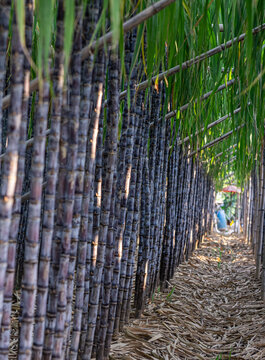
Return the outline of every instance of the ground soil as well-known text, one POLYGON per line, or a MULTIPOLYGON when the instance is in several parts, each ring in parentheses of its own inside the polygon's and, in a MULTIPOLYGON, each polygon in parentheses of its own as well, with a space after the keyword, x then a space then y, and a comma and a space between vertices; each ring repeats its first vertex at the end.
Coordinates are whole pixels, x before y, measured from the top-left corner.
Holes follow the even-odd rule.
POLYGON ((189 261, 179 266, 165 293, 157 292, 140 319, 132 319, 130 324, 124 330, 113 342, 111 353, 111 359, 126 359, 130 360, 149 359, 177 359, 198 360, 202 359, 221 360, 227 359, 248 360, 265 360, 265 307, 261 299, 261 285, 260 280, 256 279, 254 258, 251 250, 244 240, 234 235, 226 236, 216 234, 205 239, 201 248, 197 249, 189 261))

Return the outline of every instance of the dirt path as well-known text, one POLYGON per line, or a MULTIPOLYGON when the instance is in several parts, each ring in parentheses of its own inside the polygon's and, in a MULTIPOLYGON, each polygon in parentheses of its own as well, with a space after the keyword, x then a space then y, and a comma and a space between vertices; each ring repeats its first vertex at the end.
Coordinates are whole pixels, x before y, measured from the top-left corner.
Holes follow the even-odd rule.
POLYGON ((166 293, 157 293, 153 301, 148 306, 141 319, 135 320, 125 329, 125 333, 115 340, 112 347, 111 359, 162 359, 186 359, 191 360, 208 359, 215 360, 231 359, 258 360, 265 359, 265 307, 260 298, 260 282, 255 279, 255 267, 252 253, 244 242, 234 236, 227 237, 216 235, 205 240, 201 248, 196 251, 188 263, 182 264, 178 269, 166 293))

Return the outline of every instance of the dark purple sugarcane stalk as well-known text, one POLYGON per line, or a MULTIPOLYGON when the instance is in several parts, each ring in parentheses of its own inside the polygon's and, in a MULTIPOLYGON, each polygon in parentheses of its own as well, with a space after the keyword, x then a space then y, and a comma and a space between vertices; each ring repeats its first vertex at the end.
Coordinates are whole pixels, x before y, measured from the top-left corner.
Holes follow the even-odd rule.
MULTIPOLYGON (((179 220, 178 213, 178 207, 180 204, 181 199, 178 199, 178 192, 179 190, 181 195, 181 190, 182 182, 179 182, 179 179, 181 172, 182 167, 181 166, 182 162, 179 163, 177 155, 179 154, 180 150, 175 145, 171 145, 174 146, 171 154, 172 158, 172 189, 171 198, 172 198, 170 210, 171 216, 171 220, 169 228, 170 255, 168 261, 168 267, 167 280, 171 280, 173 270, 175 265, 174 256, 176 252, 176 247, 177 235, 175 229, 176 225, 179 220)), ((174 137, 173 140, 174 142, 174 137)))
POLYGON ((163 146, 164 150, 163 157, 163 162, 161 179, 160 194, 160 198, 161 204, 159 216, 159 227, 156 232, 156 237, 157 237, 156 241, 155 254, 155 273, 153 285, 154 289, 158 286, 158 284, 160 277, 160 271, 162 251, 164 228, 166 213, 166 201, 167 179, 168 165, 170 138, 170 122, 167 121, 164 125, 165 132, 163 146))
POLYGON ((108 93, 109 97, 109 103, 107 115, 106 133, 105 146, 103 156, 103 161, 105 176, 103 177, 102 188, 101 214, 100 221, 99 238, 97 252, 97 262, 93 279, 91 286, 90 304, 88 314, 88 324, 86 344, 84 353, 82 357, 84 359, 90 359, 92 351, 95 331, 98 308, 101 283, 105 257, 107 234, 108 229, 111 203, 111 195, 117 155, 118 128, 119 112, 119 61, 117 51, 117 49, 113 49, 110 55, 109 68, 109 89, 108 93))
POLYGON ((68 138, 67 161, 67 170, 65 178, 65 200, 63 204, 63 209, 61 247, 57 285, 57 292, 58 294, 55 332, 52 358, 60 358, 65 355, 63 346, 65 326, 67 311, 67 297, 73 297, 68 292, 67 283, 71 250, 71 244, 72 224, 75 193, 76 171, 78 148, 78 134, 79 126, 80 104, 81 63, 82 33, 83 8, 79 5, 79 1, 76 0, 76 16, 77 22, 75 28, 75 33, 73 43, 73 52, 71 62, 71 73, 70 86, 71 90, 68 117, 68 138))
MULTIPOLYGON (((129 114, 127 102, 126 101, 123 116, 121 134, 118 151, 117 162, 117 178, 115 186, 116 192, 112 197, 109 221, 109 227, 106 242, 105 256, 103 280, 102 302, 101 327, 99 336, 100 340, 99 341, 101 345, 99 347, 97 357, 103 358, 105 337, 106 331, 106 326, 108 319, 110 301, 111 291, 111 282, 113 274, 114 244, 115 246, 116 230, 118 225, 116 219, 118 219, 120 215, 121 200, 122 194, 122 185, 124 177, 125 167, 126 141, 129 121, 129 114)), ((97 237, 95 236, 93 242, 91 264, 91 279, 93 279, 93 275, 96 267, 97 259, 97 252, 98 246, 97 237)), ((125 58, 127 71, 130 64, 130 50, 126 45, 126 53, 125 58)), ((126 39, 130 39, 128 35, 126 39)))
POLYGON ((121 306, 120 321, 120 330, 122 330, 124 323, 129 319, 131 298, 133 269, 135 261, 135 256, 137 241, 139 219, 140 196, 140 192, 142 181, 142 170, 143 160, 142 156, 143 152, 143 140, 142 131, 144 131, 144 124, 139 123, 137 132, 136 136, 135 147, 135 170, 133 165, 132 171, 131 188, 132 193, 131 196, 129 195, 126 224, 126 227, 124 236, 127 242, 127 236, 129 245, 128 250, 128 257, 125 272, 124 286, 121 288, 123 295, 121 306))
MULTIPOLYGON (((150 230, 150 234, 148 236, 149 241, 148 246, 149 247, 148 254, 148 269, 144 270, 147 274, 144 295, 144 300, 147 295, 149 286, 149 276, 150 272, 151 260, 153 250, 154 242, 153 235, 153 231, 152 225, 154 227, 156 209, 154 207, 155 198, 154 191, 158 184, 154 184, 155 174, 155 168, 157 152, 159 124, 162 123, 157 121, 159 117, 160 109, 160 102, 161 98, 160 94, 157 89, 153 89, 151 97, 151 109, 150 120, 153 125, 150 128, 150 132, 149 139, 150 137, 148 160, 149 166, 148 166, 150 193, 150 208, 152 208, 152 212, 150 215, 150 222, 149 226, 150 230)), ((138 274, 140 279, 142 279, 143 265, 147 260, 143 258, 143 262, 142 263, 141 257, 138 259, 139 263, 138 274)), ((146 253, 145 242, 142 248, 139 247, 140 254, 146 253)), ((142 292, 141 288, 144 284, 140 280, 138 284, 140 292, 142 292)), ((149 214, 145 213, 145 217, 149 220, 149 214)), ((144 238, 143 236, 144 242, 146 237, 146 229, 144 238)), ((136 309, 140 306, 136 305, 136 309)), ((144 229, 146 226, 144 223, 144 229)), ((140 297, 141 300, 141 294, 140 297)))
MULTIPOLYGON (((254 249, 255 243, 254 244, 255 235, 255 229, 256 221, 257 215, 256 217, 257 207, 257 196, 258 192, 257 188, 258 188, 257 180, 256 165, 252 173, 253 184, 252 199, 252 218, 251 225, 252 223, 251 230, 251 245, 254 253, 254 249)), ((254 162, 256 163, 256 161, 254 162)))
MULTIPOLYGON (((135 116, 135 98, 134 100, 135 90, 134 86, 137 80, 136 71, 134 71, 131 80, 131 107, 129 113, 129 122, 126 137, 126 146, 124 166, 124 174, 120 173, 121 179, 120 189, 117 190, 121 192, 120 210, 119 208, 118 217, 116 217, 117 229, 115 240, 114 255, 114 261, 112 281, 112 286, 108 322, 107 343, 110 343, 114 331, 116 310, 118 297, 120 274, 121 263, 123 247, 123 235, 126 217, 127 207, 127 201, 129 194, 131 175, 133 150, 135 130, 137 127, 139 118, 135 116)), ((134 36, 130 44, 130 59, 133 56, 134 46, 136 40, 134 36)), ((116 330, 118 330, 118 321, 116 324, 116 330)), ((117 195, 116 200, 117 202, 117 195)))
MULTIPOLYGON (((99 339, 99 335, 101 322, 102 304, 102 299, 104 286, 103 279, 102 280, 100 292, 99 302, 97 320, 95 332, 93 347, 92 352, 92 358, 96 358, 98 355, 97 347, 99 339)), ((116 179, 116 175, 115 173, 115 177, 116 179)), ((113 180, 116 181, 116 180, 117 179, 113 180)), ((103 272, 104 274, 104 271, 103 272)))
MULTIPOLYGON (((9 352, 8 350, 10 338, 10 331, 12 299, 15 276, 16 248, 19 229, 21 208, 21 196, 23 185, 25 169, 25 157, 27 133, 28 104, 29 96, 30 68, 30 63, 24 58, 24 94, 22 106, 22 116, 20 130, 19 155, 18 164, 18 172, 16 184, 12 218, 9 236, 8 255, 8 261, 6 273, 3 314, 2 325, 2 331, 0 339, 0 358, 9 352)), ((33 16, 32 0, 28 0, 26 4, 26 25, 25 30, 26 44, 29 54, 31 51, 31 39, 33 16)))
MULTIPOLYGON (((67 169, 67 159, 68 139, 68 116, 66 103, 64 103, 62 115, 61 135, 60 142, 59 159, 60 168, 58 178, 58 185, 59 183, 57 194, 57 223, 54 234, 54 238, 52 244, 52 265, 50 271, 48 306, 46 331, 45 335, 44 358, 50 359, 53 349, 53 345, 57 308, 57 297, 56 284, 59 266, 62 231, 63 223, 63 205, 65 201, 65 195, 66 191, 65 186, 65 181, 67 169)), ((84 70, 82 75, 83 79, 82 96, 82 100, 80 110, 81 114, 80 114, 84 122, 89 121, 90 96, 91 90, 92 67, 93 61, 93 56, 90 56, 87 61, 84 62, 84 70)), ((87 24, 85 16, 85 24, 87 24)), ((85 230, 85 226, 81 228, 85 230)), ((83 29, 86 31, 87 27, 83 29)))
POLYGON ((197 245, 198 237, 199 233, 199 226, 200 208, 200 204, 202 192, 202 187, 201 189, 202 181, 202 177, 201 170, 199 162, 198 161, 197 168, 197 178, 198 176, 197 183, 197 192, 195 209, 195 213, 194 230, 194 237, 193 242, 192 251, 194 251, 197 245))
MULTIPOLYGON (((84 188, 84 180, 86 180, 86 187, 90 188, 94 178, 95 168, 96 150, 100 115, 103 98, 104 74, 104 53, 100 49, 95 66, 95 74, 93 83, 93 97, 92 101, 93 105, 93 109, 91 109, 91 121, 89 129, 89 133, 87 146, 90 147, 90 159, 88 159, 86 169, 87 179, 84 179, 84 172, 78 179, 78 188, 80 197, 82 197, 82 193, 84 188), (80 179, 81 181, 81 187, 80 184, 80 179)), ((67 310, 67 325, 69 329, 72 310, 71 302, 73 294, 75 263, 80 225, 82 204, 79 201, 75 206, 74 212, 75 218, 74 217, 75 227, 73 230, 76 232, 72 235, 72 240, 70 262, 68 286, 70 287, 67 310)), ((81 301, 81 295, 78 300, 81 301)))
MULTIPOLYGON (((87 163, 88 165, 92 163, 93 156, 95 156, 95 173, 94 188, 92 182, 92 176, 93 170, 86 172, 85 179, 84 196, 83 198, 82 213, 79 246, 80 246, 78 259, 79 263, 77 270, 77 288, 79 293, 75 303, 76 308, 75 313, 71 346, 71 357, 75 359, 78 354, 78 347, 82 354, 85 346, 87 323, 87 318, 89 299, 90 271, 91 251, 92 226, 93 225, 93 209, 94 207, 99 221, 94 221, 94 224, 97 223, 99 228, 101 197, 102 175, 103 127, 104 110, 102 105, 99 121, 98 135, 96 145, 96 151, 88 151, 87 163), (95 190, 95 205, 93 200, 94 192, 95 190), (91 212, 90 208, 92 208, 92 216, 91 212)), ((94 143, 94 139, 90 144, 94 143)))
POLYGON ((208 209, 209 191, 210 193, 209 184, 209 178, 205 173, 205 186, 204 190, 203 207, 203 218, 202 227, 202 231, 203 239, 207 229, 207 221, 208 209))
MULTIPOLYGON (((96 82, 92 92, 92 73, 94 56, 91 54, 89 58, 83 63, 81 79, 82 83, 81 88, 81 101, 79 133, 78 144, 77 170, 74 211, 72 229, 71 249, 68 278, 68 291, 67 316, 66 327, 68 331, 65 338, 69 340, 70 332, 69 334, 72 309, 71 298, 74 276, 77 249, 79 255, 77 259, 77 273, 76 278, 78 282, 77 287, 75 308, 77 312, 74 319, 75 327, 73 330, 74 338, 71 344, 71 358, 76 358, 78 350, 80 338, 80 332, 79 327, 82 317, 84 294, 84 276, 87 250, 88 212, 91 200, 91 190, 94 174, 94 168, 97 140, 99 120, 103 95, 103 75, 102 62, 104 62, 104 54, 100 49, 94 68, 97 73, 93 74, 96 82)), ((86 13, 83 24, 83 47, 87 45, 89 42, 99 16, 99 1, 95 1, 93 4, 87 7, 86 13)))
MULTIPOLYGON (((213 225, 214 209, 215 195, 215 191, 214 186, 212 181, 211 179, 210 192, 210 196, 209 194, 210 199, 209 208, 209 214, 208 225, 207 230, 208 234, 211 234, 213 229, 213 225)), ((248 189, 247 187, 246 194, 246 211, 244 219, 245 219, 244 222, 245 226, 247 226, 248 216, 249 209, 248 208, 248 189)), ((245 236, 247 235, 247 231, 245 231, 245 236)))
POLYGON ((173 203, 174 177, 174 157, 175 149, 173 148, 168 161, 167 185, 166 206, 166 220, 163 237, 161 262, 160 269, 160 287, 162 292, 166 286, 166 283, 169 266, 170 256, 172 246, 171 237, 171 231, 173 219, 172 220, 173 215, 172 210, 173 203))
POLYGON ((200 199, 199 206, 200 212, 199 210, 198 226, 197 245, 199 248, 202 239, 203 231, 203 207, 205 192, 205 181, 204 172, 202 168, 201 170, 201 194, 200 199))
MULTIPOLYGON (((85 272, 85 283, 83 304, 82 329, 80 347, 79 351, 84 352, 86 341, 88 321, 88 314, 91 285, 93 278, 96 261, 100 224, 101 205, 102 193, 102 173, 103 129, 104 107, 101 110, 100 124, 98 124, 93 121, 90 126, 87 150, 87 169, 86 173, 87 175, 86 190, 89 195, 90 202, 87 205, 87 233, 86 237, 87 245, 87 250, 85 272), (99 126, 98 141, 98 147, 95 153, 93 148, 97 143, 95 130, 95 126, 99 126)), ((98 61, 101 62, 103 55, 102 50, 99 54, 98 61)), ((104 78, 103 73, 101 75, 102 83, 104 78)), ((95 121, 95 116, 91 119, 95 121)), ((105 64, 105 70, 106 68, 106 62, 105 64)))
POLYGON ((68 136, 68 118, 66 104, 66 93, 64 90, 63 95, 63 100, 61 114, 61 127, 59 147, 59 168, 58 179, 57 183, 61 186, 57 186, 56 201, 57 208, 56 217, 56 225, 53 234, 51 254, 51 262, 49 276, 49 287, 48 294, 47 311, 45 329, 45 337, 43 351, 43 359, 51 359, 53 348, 57 309, 57 299, 58 295, 57 290, 57 279, 59 267, 61 241, 63 222, 63 204, 65 200, 65 183, 67 160, 68 136))
MULTIPOLYGON (((95 169, 91 166, 95 160, 91 159, 92 142, 91 140, 87 147, 87 169, 91 169, 86 172, 85 191, 86 195, 84 198, 83 214, 84 224, 81 228, 82 234, 82 241, 86 241, 86 249, 84 289, 82 318, 81 323, 81 335, 79 351, 83 352, 85 348, 87 330, 88 320, 88 313, 90 294, 90 288, 92 276, 91 269, 92 255, 92 249, 98 245, 98 236, 100 224, 101 203, 102 193, 102 172, 103 130, 103 124, 104 110, 102 107, 99 124, 99 129, 95 161, 95 169), (92 178, 95 171, 95 179, 92 178)), ((89 132, 90 134, 88 139, 92 139, 93 135, 92 131, 93 127, 91 125, 89 132)))
POLYGON ((97 343, 96 355, 97 359, 104 359, 104 347, 108 323, 109 303, 111 291, 111 284, 112 276, 114 244, 115 230, 114 226, 115 222, 115 202, 116 188, 117 178, 116 173, 113 180, 112 199, 110 211, 109 225, 107 237, 106 250, 103 281, 101 288, 102 288, 102 293, 101 314, 100 321, 98 321, 99 326, 99 330, 98 337, 95 341, 95 347, 97 343))
POLYGON ((203 206, 204 188, 204 174, 203 169, 200 165, 200 194, 198 204, 198 221, 197 240, 197 246, 199 247, 201 241, 202 231, 202 216, 203 206))
POLYGON ((139 123, 140 116, 142 115, 142 97, 139 93, 136 101, 135 116, 136 118, 135 123, 136 131, 134 145, 132 161, 132 165, 130 187, 127 204, 127 210, 123 241, 123 252, 121 262, 119 289, 116 311, 115 324, 114 329, 118 330, 120 326, 120 321, 122 305, 125 285, 127 266, 132 228, 134 212, 135 198, 135 194, 137 178, 137 171, 139 159, 140 146, 142 126, 142 122, 139 123))
POLYGON ((144 168, 142 190, 142 198, 146 198, 144 202, 145 211, 144 234, 142 256, 142 260, 140 265, 139 284, 138 296, 136 300, 136 317, 139 317, 144 309, 147 292, 148 271, 150 258, 150 234, 151 212, 150 189, 151 187, 149 181, 150 181, 149 166, 147 159, 146 159, 144 164, 144 168))
MULTIPOLYGON (((71 354, 71 358, 76 358, 79 346, 84 299, 87 250, 89 246, 88 235, 90 232, 88 228, 89 218, 89 208, 91 207, 92 197, 91 193, 92 191, 94 168, 95 149, 97 137, 98 126, 97 122, 92 124, 90 115, 92 95, 91 93, 92 87, 92 83, 93 61, 94 57, 92 53, 89 58, 85 60, 82 69, 82 78, 80 118, 80 123, 81 129, 89 128, 88 134, 84 131, 79 131, 79 151, 81 156, 78 157, 77 180, 76 196, 75 211, 78 222, 81 221, 79 233, 77 276, 77 289, 75 307, 75 313, 72 338, 70 350, 71 354), (78 214, 77 207, 79 208, 81 217, 80 221, 78 214), (85 172, 83 173, 83 167, 85 167, 85 172), (82 201, 81 206, 80 210, 80 201, 82 201)), ((95 1, 92 6, 87 6, 86 14, 83 25, 83 35, 84 33, 83 46, 88 43, 98 18, 99 14, 99 1, 95 1)), ((86 312, 88 305, 85 305, 86 312)), ((97 91, 94 97, 98 95, 97 91)), ((87 318, 83 315, 83 319, 87 318)))
POLYGON ((181 152, 180 154, 181 149, 174 144, 174 149, 172 154, 173 158, 173 184, 171 210, 172 221, 170 231, 170 239, 171 247, 168 272, 167 279, 168 281, 172 278, 176 262, 176 255, 178 243, 176 227, 181 218, 179 217, 178 210, 182 205, 182 196, 183 180, 185 168, 185 163, 183 160, 183 156, 181 152), (181 155, 181 160, 178 159, 181 155))
MULTIPOLYGON (((149 293, 151 297, 155 289, 155 281, 156 263, 158 252, 159 234, 160 221, 162 214, 162 208, 163 204, 162 197, 162 179, 164 162, 163 161, 164 156, 165 134, 165 121, 160 121, 159 128, 157 150, 155 166, 155 176, 154 180, 155 184, 154 189, 154 195, 152 208, 151 227, 151 235, 153 247, 152 249, 150 263, 150 270, 149 293)), ((161 91, 162 96, 164 95, 161 91)), ((162 107, 163 109, 163 102, 162 107)))
POLYGON ((31 359, 33 339, 34 316, 35 310, 35 303, 37 291, 37 282, 40 238, 39 238, 41 210, 42 190, 43 177, 45 161, 45 151, 47 122, 49 103, 49 86, 48 82, 44 82, 43 87, 43 98, 39 97, 36 120, 34 131, 34 139, 31 170, 31 183, 29 207, 28 220, 26 232, 24 264, 24 271, 22 279, 21 304, 21 324, 19 340, 18 359, 31 359))
MULTIPOLYGON (((82 233, 82 241, 86 241, 87 244, 84 273, 84 287, 83 304, 81 324, 81 330, 82 328, 79 351, 83 352, 85 347, 87 328, 87 323, 89 303, 91 268, 91 246, 93 242, 94 236, 98 243, 98 235, 100 224, 101 201, 102 193, 102 163, 103 141, 103 124, 104 110, 102 106, 99 122, 99 126, 97 144, 95 159, 95 170, 92 167, 86 174, 85 191, 87 195, 84 199, 83 213, 84 227, 81 227, 82 233), (95 171, 95 179, 92 176, 95 171)), ((91 149, 92 142, 90 140, 90 146, 87 147, 87 165, 89 170, 90 165, 93 164, 91 149)))
POLYGON ((3 130, 2 118, 3 114, 2 109, 2 102, 3 96, 6 77, 6 54, 8 39, 9 20, 10 16, 11 0, 1 0, 0 7, 0 63, 0 155, 2 152, 2 128, 3 130))
MULTIPOLYGON (((150 121, 149 118, 149 106, 144 111, 144 127, 143 138, 141 146, 141 155, 140 159, 141 163, 141 171, 137 180, 137 187, 139 192, 135 195, 140 194, 136 200, 138 205, 138 211, 135 213, 137 224, 133 223, 133 228, 132 235, 130 243, 129 257, 128 261, 130 270, 130 276, 133 276, 133 272, 134 258, 135 255, 131 249, 134 248, 133 242, 136 238, 134 225, 139 226, 139 242, 137 256, 137 263, 135 284, 134 307, 136 307, 138 296, 139 291, 141 267, 143 256, 144 239, 145 229, 145 194, 143 197, 141 196, 142 192, 143 170, 144 165, 147 154, 147 148, 149 136, 150 121), (140 184, 138 180, 142 181, 140 184), (140 220, 139 217, 139 211, 140 213, 140 220)), ((126 283, 132 283, 131 279, 126 283)), ((129 287, 129 293, 131 290, 129 287)), ((136 244, 135 249, 136 251, 136 244)), ((128 274, 128 267, 127 272, 128 274)), ((147 102, 148 105, 148 99, 147 102)))
MULTIPOLYGON (((81 226, 84 225, 85 229, 81 227, 80 232, 80 243, 79 255, 77 261, 77 284, 75 308, 78 312, 74 317, 74 329, 75 337, 72 341, 71 348, 71 359, 77 357, 78 347, 77 341, 80 342, 80 335, 82 319, 82 312, 84 318, 88 308, 88 302, 84 303, 85 289, 85 281, 90 281, 89 280, 89 268, 86 268, 88 255, 90 256, 90 250, 91 242, 92 228, 88 226, 93 221, 89 221, 89 217, 91 217, 91 211, 88 209, 92 206, 88 202, 89 198, 93 205, 93 200, 92 196, 93 192, 93 184, 95 173, 96 159, 97 155, 96 151, 102 152, 101 147, 102 147, 103 117, 104 115, 102 105, 104 81, 104 53, 100 50, 96 63, 96 67, 95 82, 93 88, 93 97, 94 109, 91 115, 91 121, 89 129, 87 145, 87 151, 86 168, 84 180, 84 188, 86 196, 83 199, 82 210, 83 218, 81 218, 81 226), (98 138, 99 137, 99 147, 97 150, 97 144, 98 138), (85 312, 84 314, 83 310, 85 304, 85 312), (86 280, 86 271, 88 276, 86 280)), ((87 294, 89 294, 89 282, 86 286, 88 287, 87 294)))
MULTIPOLYGON (((12 60, 11 69, 12 73, 11 84, 11 102, 8 120, 7 138, 8 142, 6 153, 2 166, 2 172, 0 196, 0 281, 0 323, 2 323, 3 306, 6 272, 8 261, 8 244, 12 215, 12 210, 14 201, 16 186, 18 167, 20 131, 22 116, 22 103, 23 89, 24 71, 23 67, 24 61, 24 56, 21 45, 16 22, 16 18, 14 17, 13 27, 12 50, 12 60)), ((9 11, 9 3, 6 1, 1 9, 1 16, 8 15, 9 11)), ((5 33, 5 25, 8 20, 8 16, 2 24, 4 25, 4 31, 5 33)), ((1 40, 5 39, 5 34, 1 40)), ((5 59, 1 58, 2 62, 5 59)))
POLYGON ((42 238, 40 248, 38 275, 38 289, 36 303, 36 307, 34 331, 34 339, 32 353, 33 359, 42 359, 42 352, 44 343, 45 327, 46 307, 48 294, 49 276, 52 241, 53 237, 56 193, 56 189, 58 169, 58 161, 61 119, 62 95, 64 77, 63 34, 63 1, 60 0, 58 5, 57 20, 57 31, 55 49, 55 64, 53 74, 53 91, 54 95, 52 104, 51 115, 51 125, 49 139, 48 141, 46 178, 47 186, 46 184, 43 215, 42 232, 42 238))
POLYGON ((188 213, 186 225, 186 235, 187 239, 186 241, 185 258, 186 262, 189 258, 191 242, 191 234, 192 224, 193 204, 194 197, 195 177, 194 165, 195 166, 193 159, 192 158, 192 162, 191 167, 192 165, 191 174, 191 178, 189 195, 188 202, 188 213))
POLYGON ((198 162, 196 159, 194 162, 194 179, 193 184, 194 182, 193 189, 193 200, 191 205, 192 209, 191 220, 191 237, 190 242, 191 242, 189 250, 189 252, 186 256, 190 256, 193 250, 193 245, 195 237, 195 233, 196 215, 196 209, 197 199, 198 179, 198 162))
MULTIPOLYGON (((144 193, 143 195, 141 189, 140 204, 140 211, 139 232, 139 240, 137 258, 137 266, 135 280, 134 306, 136 309, 137 305, 137 302, 139 297, 140 291, 140 284, 141 270, 143 259, 144 240, 145 234, 145 215, 146 217, 145 203, 146 197, 144 193)), ((145 157, 144 160, 145 162, 145 157)))
MULTIPOLYGON (((101 320, 99 339, 99 345, 97 351, 97 359, 102 359, 104 356, 104 344, 106 333, 106 325, 108 322, 108 327, 111 327, 109 315, 111 313, 115 314, 116 302, 114 299, 118 290, 119 276, 120 260, 122 248, 123 230, 125 219, 126 207, 130 178, 131 169, 128 165, 128 152, 131 150, 132 146, 134 128, 134 115, 131 110, 135 107, 133 105, 130 110, 126 101, 124 108, 122 126, 118 152, 117 167, 117 179, 115 201, 115 219, 111 226, 110 230, 112 235, 107 237, 106 258, 104 268, 103 292, 102 307, 103 305, 101 320), (117 284, 114 289, 113 284, 117 284)), ((129 77, 130 64, 133 53, 131 50, 131 39, 130 34, 127 34, 125 44, 125 68, 127 77, 129 77)), ((114 314, 113 319, 114 322, 114 314)))
POLYGON ((187 182, 189 170, 189 164, 186 155, 186 151, 187 153, 186 147, 182 147, 182 155, 180 171, 178 181, 178 185, 176 211, 176 216, 177 220, 175 225, 176 227, 176 245, 174 250, 173 261, 173 266, 171 272, 171 278, 174 274, 175 269, 180 263, 180 256, 182 251, 182 247, 184 247, 185 229, 185 221, 187 214, 187 206, 186 202, 187 196, 187 190, 188 186, 187 182))
POLYGON ((201 170, 200 168, 198 159, 196 159, 196 189, 194 203, 194 216, 192 240, 192 247, 191 251, 193 252, 195 249, 197 240, 198 232, 198 228, 199 208, 199 204, 201 193, 201 170))
MULTIPOLYGON (((113 282, 114 288, 112 288, 112 305, 111 312, 115 312, 114 332, 117 332, 119 328, 119 322, 123 295, 124 281, 125 281, 130 238, 127 230, 127 238, 125 235, 126 218, 128 209, 128 203, 127 199, 129 199, 131 194, 131 182, 137 180, 131 178, 134 176, 133 171, 137 171, 137 166, 133 160, 135 147, 139 149, 139 144, 137 144, 136 135, 138 129, 139 119, 137 112, 141 106, 142 97, 139 93, 136 101, 135 87, 137 80, 137 68, 133 68, 131 76, 129 80, 130 84, 130 88, 131 104, 129 116, 129 123, 126 142, 125 167, 125 175, 122 186, 122 194, 120 216, 118 223, 117 239, 115 255, 114 274, 113 282), (117 301, 116 310, 113 311, 113 307, 117 301)), ((134 30, 131 35, 130 41, 127 46, 128 47, 129 59, 128 63, 127 76, 129 79, 129 68, 132 63, 133 56, 136 39, 136 30, 134 30)), ((109 324, 108 334, 110 334, 113 323, 113 318, 109 324)), ((130 203, 129 206, 133 209, 132 205, 130 203)))
POLYGON ((139 232, 139 219, 140 213, 141 193, 143 174, 143 170, 144 160, 146 156, 147 150, 147 142, 149 130, 149 120, 148 111, 143 109, 143 114, 144 118, 143 125, 143 131, 140 140, 139 158, 137 172, 137 178, 135 194, 135 201, 133 219, 132 228, 128 258, 126 274, 125 288, 124 291, 120 323, 128 323, 130 315, 131 309, 131 298, 133 286, 133 276, 134 270, 138 236, 139 232))
POLYGON ((186 170, 185 175, 183 187, 183 193, 182 214, 181 213, 182 221, 182 235, 179 254, 177 254, 178 258, 177 263, 177 267, 184 259, 184 255, 187 242, 186 226, 188 215, 189 208, 188 207, 188 201, 189 197, 190 187, 192 168, 192 160, 185 157, 186 166, 186 170))

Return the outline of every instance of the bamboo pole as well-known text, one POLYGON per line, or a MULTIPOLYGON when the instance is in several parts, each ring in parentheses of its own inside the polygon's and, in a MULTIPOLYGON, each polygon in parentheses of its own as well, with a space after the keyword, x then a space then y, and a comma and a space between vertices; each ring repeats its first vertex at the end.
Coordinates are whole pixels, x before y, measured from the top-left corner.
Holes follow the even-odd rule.
MULTIPOLYGON (((227 119, 231 117, 231 113, 230 113, 226 115, 209 124, 206 128, 204 127, 203 127, 199 130, 195 132, 194 136, 196 136, 200 133, 206 130, 208 130, 217 125, 221 123, 227 119)), ((180 145, 190 140, 190 137, 188 136, 178 142, 178 145, 180 145)), ((236 109, 233 113, 236 114, 241 111, 241 107, 240 107, 236 109)), ((193 135, 190 136, 193 137, 193 135)))
MULTIPOLYGON (((127 21, 123 25, 123 30, 124 34, 128 32, 159 12, 174 2, 176 0, 161 0, 151 5, 147 8, 127 21)), ((81 56, 83 60, 87 58, 90 54, 90 53, 95 51, 96 49, 100 49, 104 47, 106 43, 111 43, 113 35, 112 31, 111 31, 101 37, 97 40, 96 40, 91 44, 82 49, 81 56)))
POLYGON ((232 130, 217 138, 206 144, 202 147, 197 150, 194 151, 190 153, 188 157, 191 157, 196 154, 202 151, 207 148, 211 147, 227 138, 228 137, 235 132, 239 130, 246 125, 244 124, 243 124, 232 130))
MULTIPOLYGON (((155 84, 156 81, 160 81, 167 77, 171 76, 194 65, 223 51, 233 46, 238 44, 240 42, 244 41, 246 36, 246 32, 216 47, 211 49, 206 52, 199 55, 176 66, 157 75, 152 77, 150 80, 146 80, 137 85, 137 90, 143 90, 150 86, 155 84)), ((265 30, 265 22, 263 24, 257 27, 252 29, 252 34, 255 35, 261 31, 265 30)), ((126 97, 127 92, 125 89, 120 95, 120 100, 126 97)))
POLYGON ((214 155, 214 159, 218 158, 224 154, 225 153, 232 149, 234 149, 237 145, 238 144, 233 144, 235 145, 232 145, 227 149, 225 151, 218 153, 215 157, 214 155))
MULTIPOLYGON (((227 152, 229 151, 228 150, 223 152, 222 154, 228 152, 226 155, 225 158, 226 158, 232 155, 234 150, 234 153, 238 152, 237 151, 237 149, 233 149, 233 151, 227 152)), ((220 159, 220 156, 219 156, 216 162, 217 163, 219 163, 220 159)))
POLYGON ((234 159, 235 161, 237 157, 235 156, 223 163, 223 165, 226 165, 234 161, 234 159))

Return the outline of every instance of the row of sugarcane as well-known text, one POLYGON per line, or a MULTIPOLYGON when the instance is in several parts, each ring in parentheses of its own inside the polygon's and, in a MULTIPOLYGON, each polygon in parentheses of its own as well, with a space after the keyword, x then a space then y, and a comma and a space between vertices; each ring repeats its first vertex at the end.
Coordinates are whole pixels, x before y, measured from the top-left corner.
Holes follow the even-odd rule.
MULTIPOLYGON (((90 359, 93 355, 98 359, 108 358, 113 335, 128 323, 132 308, 136 316, 140 316, 148 299, 152 297, 158 286, 165 290, 178 264, 186 260, 212 226, 214 191, 213 185, 200 163, 189 157, 190 147, 178 145, 179 132, 174 123, 164 118, 166 95, 165 86, 162 82, 147 91, 135 91, 142 64, 138 64, 131 73, 137 30, 130 31, 125 38, 125 68, 131 100, 125 99, 120 116, 120 62, 117 48, 113 47, 107 53, 103 48, 82 61, 81 51, 89 42, 99 18, 102 5, 100 0, 93 1, 83 14, 82 2, 77 1, 75 31, 69 72, 65 85, 64 65, 63 26, 64 0, 58 0, 57 28, 51 90, 48 80, 44 79, 40 90, 29 95, 30 65, 22 49, 14 16, 11 59, 6 67, 5 57, 11 1, 5 0, 0 10, 1 36, 0 47, 0 75, 1 99, 5 90, 11 93, 10 107, 1 113, 1 153, 0 242, 0 359, 8 359, 9 347, 14 340, 12 336, 12 304, 14 292, 18 292, 20 298, 18 359, 90 359), (34 135, 34 139, 28 141, 29 134, 34 135), (108 102, 105 109, 104 98, 108 102)), ((26 45, 30 53, 32 45, 32 0, 26 0, 26 45)))
POLYGON ((265 213, 265 183, 264 179, 265 171, 265 154, 264 143, 260 151, 260 155, 255 162, 255 166, 252 171, 250 179, 246 182, 244 194, 242 200, 242 219, 244 224, 246 224, 244 231, 248 242, 251 246, 256 262, 256 278, 261 280, 261 295, 263 300, 265 301, 265 223, 264 219, 265 213))

